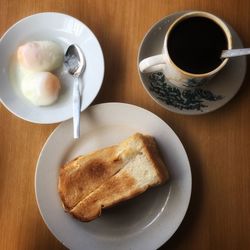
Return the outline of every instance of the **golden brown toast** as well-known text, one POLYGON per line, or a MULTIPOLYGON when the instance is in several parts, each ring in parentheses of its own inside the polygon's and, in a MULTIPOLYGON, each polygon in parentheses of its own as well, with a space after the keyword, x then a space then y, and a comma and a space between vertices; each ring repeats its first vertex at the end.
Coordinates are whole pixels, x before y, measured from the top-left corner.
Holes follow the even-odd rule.
POLYGON ((92 192, 98 187, 102 184, 121 169, 122 165, 119 160, 116 151, 115 152, 116 147, 114 146, 108 148, 102 149, 90 154, 83 156, 78 157, 71 161, 65 164, 60 170, 58 187, 59 193, 65 209, 68 210, 72 209, 76 204, 92 192))
POLYGON ((83 221, 89 221, 98 217, 101 213, 102 209, 118 204, 122 201, 130 199, 144 192, 150 187, 165 183, 169 176, 165 165, 161 158, 155 141, 153 137, 143 135, 136 133, 125 140, 118 145, 109 147, 84 156, 79 157, 63 166, 60 170, 58 188, 61 199, 65 210, 77 218, 83 221))

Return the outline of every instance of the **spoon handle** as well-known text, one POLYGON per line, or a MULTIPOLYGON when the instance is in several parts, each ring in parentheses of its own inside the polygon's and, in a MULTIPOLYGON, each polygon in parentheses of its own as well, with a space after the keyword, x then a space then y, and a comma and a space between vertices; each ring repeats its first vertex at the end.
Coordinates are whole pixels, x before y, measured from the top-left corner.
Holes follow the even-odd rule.
POLYGON ((240 56, 249 55, 250 53, 250 48, 245 48, 241 49, 237 49, 225 50, 222 51, 221 58, 237 57, 240 56))
POLYGON ((73 92, 73 124, 74 134, 74 138, 77 139, 80 137, 80 117, 81 103, 80 96, 81 98, 79 87, 79 79, 77 78, 74 79, 73 92))

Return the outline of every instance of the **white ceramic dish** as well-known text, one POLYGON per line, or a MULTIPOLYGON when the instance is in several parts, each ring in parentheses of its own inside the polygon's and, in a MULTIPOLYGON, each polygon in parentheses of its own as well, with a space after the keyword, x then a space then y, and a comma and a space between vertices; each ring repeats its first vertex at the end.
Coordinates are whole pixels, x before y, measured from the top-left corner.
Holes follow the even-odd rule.
POLYGON ((187 210, 191 193, 191 172, 187 155, 181 142, 171 128, 157 116, 148 111, 133 105, 118 103, 108 103, 92 106, 81 114, 81 130, 83 134, 79 140, 75 141, 71 135, 72 123, 68 121, 64 122, 58 126, 48 139, 41 152, 37 165, 35 177, 35 188, 37 203, 41 214, 50 231, 66 246, 71 249, 89 249, 93 250, 128 249, 148 250, 157 249, 172 236, 179 226, 187 210), (59 167, 67 161, 79 155, 107 146, 115 144, 136 132, 140 132, 154 136, 157 141, 164 159, 167 163, 171 178, 167 185, 153 188, 140 196, 129 201, 117 207, 104 211, 103 215, 94 221, 87 223, 80 222, 63 211, 57 191, 57 184, 59 167))
MULTIPOLYGON (((145 74, 140 72, 138 66, 138 70, 141 81, 148 94, 160 105, 170 111, 188 115, 195 115, 204 114, 215 110, 223 106, 233 98, 240 88, 244 79, 246 71, 246 57, 231 58, 224 69, 220 73, 210 80, 206 86, 194 88, 193 90, 184 90, 173 85, 165 78, 161 72, 154 74, 145 74)), ((141 60, 150 56, 156 55, 161 53, 165 35, 167 30, 175 19, 176 19, 185 12, 178 12, 164 18, 153 25, 149 30, 143 39, 139 49, 137 66, 141 60)), ((233 40, 233 48, 242 48, 243 46, 239 37, 232 27, 228 25, 231 31, 233 40)))
POLYGON ((13 25, 2 37, 0 41, 0 98, 3 104, 10 112, 23 119, 31 122, 45 124, 61 122, 72 117, 72 102, 73 78, 66 71, 64 66, 57 70, 56 74, 60 78, 62 85, 62 89, 58 101, 50 106, 42 107, 38 107, 33 105, 27 100, 23 96, 20 92, 15 83, 11 82, 12 75, 10 78, 9 70, 11 58, 16 51, 19 45, 32 40, 53 40, 62 46, 65 51, 70 44, 75 43, 79 45, 84 53, 86 60, 86 69, 81 79, 84 83, 81 111, 88 107, 97 95, 102 85, 104 73, 104 60, 102 50, 97 39, 90 29, 83 23, 71 16, 59 13, 47 12, 49 13, 40 13, 24 18, 13 25))

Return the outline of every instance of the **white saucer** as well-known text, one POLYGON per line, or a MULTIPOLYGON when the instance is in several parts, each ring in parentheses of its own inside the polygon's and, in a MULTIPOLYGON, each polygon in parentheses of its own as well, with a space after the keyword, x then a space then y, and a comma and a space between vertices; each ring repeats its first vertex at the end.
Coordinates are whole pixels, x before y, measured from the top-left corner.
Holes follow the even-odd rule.
MULTIPOLYGON (((138 69, 141 81, 148 94, 160 105, 170 111, 183 114, 192 115, 204 114, 216 110, 231 100, 239 90, 243 82, 246 71, 246 57, 239 57, 231 59, 222 72, 209 81, 206 86, 194 89, 195 90, 184 90, 173 85, 165 78, 161 72, 150 74, 145 74, 140 72, 138 66, 138 69)), ((144 58, 155 55, 160 54, 161 52, 166 31, 173 21, 185 12, 178 12, 164 18, 153 25, 145 36, 140 46, 138 56, 137 65, 144 58)), ((243 46, 239 37, 230 25, 228 25, 232 33, 233 41, 233 48, 242 48, 243 46)))
POLYGON ((78 249, 105 250, 115 249, 124 250, 150 250, 157 249, 172 236, 179 226, 187 210, 191 193, 191 173, 188 158, 182 143, 172 129, 161 119, 149 111, 133 105, 120 103, 107 103, 91 106, 81 114, 81 129, 83 133, 78 141, 74 140, 71 135, 72 123, 68 120, 59 125, 47 140, 40 154, 37 164, 35 178, 35 190, 37 203, 41 214, 48 227, 55 236, 59 240, 67 247, 74 250, 78 249), (136 132, 140 132, 154 136, 158 144, 170 174, 170 179, 167 184, 154 188, 131 200, 114 208, 106 210, 100 218, 88 223, 82 223, 63 211, 57 189, 58 175, 59 169, 65 162, 78 156, 108 146, 116 144, 136 132))
POLYGON ((67 48, 70 44, 75 43, 81 47, 86 59, 86 69, 80 80, 83 82, 82 104, 81 109, 82 111, 90 105, 100 90, 103 81, 104 71, 104 60, 102 50, 97 39, 90 29, 83 23, 71 16, 59 13, 47 12, 49 13, 40 13, 24 18, 13 25, 2 37, 0 41, 0 99, 7 109, 15 115, 23 119, 31 122, 44 124, 57 123, 68 119, 72 117, 72 105, 73 77, 68 74, 63 66, 55 72, 61 81, 62 89, 58 101, 49 106, 43 107, 38 107, 31 104, 21 93, 16 84, 10 80, 16 77, 9 74, 11 58, 16 51, 18 46, 28 41, 37 40, 50 40, 55 41, 62 46, 65 52, 67 48))

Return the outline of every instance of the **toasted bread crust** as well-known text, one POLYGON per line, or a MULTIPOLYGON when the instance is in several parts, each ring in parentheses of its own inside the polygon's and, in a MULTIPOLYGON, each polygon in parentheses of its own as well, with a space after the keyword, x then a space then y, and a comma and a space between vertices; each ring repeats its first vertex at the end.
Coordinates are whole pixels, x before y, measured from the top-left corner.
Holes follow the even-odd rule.
POLYGON ((118 145, 99 150, 85 156, 80 156, 61 167, 59 174, 58 191, 61 198, 64 209, 78 219, 82 221, 90 221, 101 215, 102 209, 111 207, 121 202, 132 198, 142 193, 153 186, 165 183, 169 177, 168 172, 159 152, 155 139, 150 136, 146 136, 136 133, 118 145), (145 178, 150 178, 144 182, 143 182, 145 178), (145 167, 142 163, 145 162, 145 167))
POLYGON ((140 134, 139 135, 144 142, 145 148, 145 153, 147 156, 149 161, 152 161, 152 163, 156 170, 159 178, 159 184, 163 184, 164 183, 168 180, 169 176, 169 174, 160 154, 160 152, 156 142, 155 138, 151 136, 144 136, 140 134))

